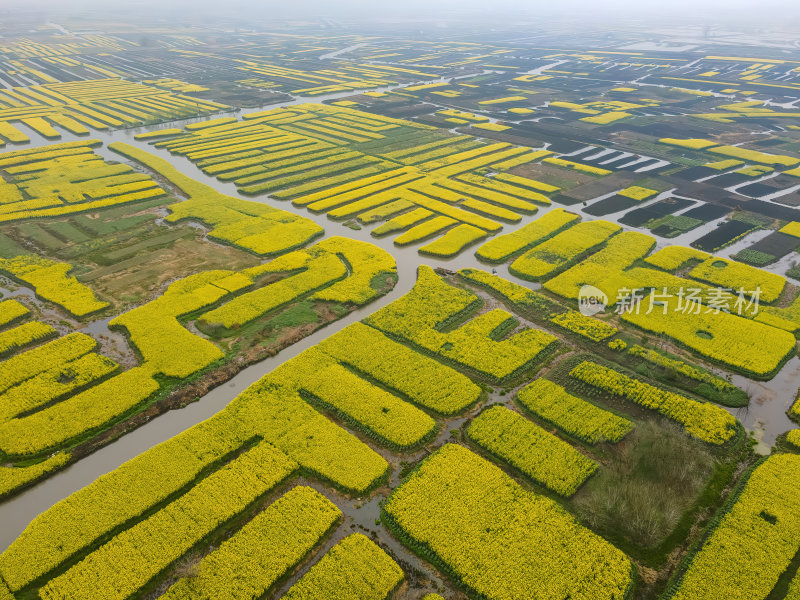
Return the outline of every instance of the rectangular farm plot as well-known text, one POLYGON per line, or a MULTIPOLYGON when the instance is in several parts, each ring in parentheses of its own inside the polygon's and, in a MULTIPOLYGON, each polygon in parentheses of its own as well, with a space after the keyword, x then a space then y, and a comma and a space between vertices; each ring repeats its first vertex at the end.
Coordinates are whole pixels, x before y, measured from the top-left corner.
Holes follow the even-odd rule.
POLYGON ((550 334, 536 329, 526 329, 500 340, 498 338, 517 324, 510 314, 498 309, 485 313, 447 333, 440 331, 442 325, 459 323, 460 316, 478 307, 481 302, 478 296, 447 284, 435 274, 431 268, 423 265, 419 270, 419 279, 412 291, 367 318, 366 323, 390 335, 405 339, 429 352, 443 357, 488 377, 494 381, 503 381, 523 371, 535 362, 557 339, 550 334))
POLYGON ((277 500, 200 562, 196 575, 183 578, 171 587, 163 597, 167 600, 180 600, 200 597, 238 599, 261 597, 307 556, 341 517, 341 511, 323 495, 309 487, 297 486, 277 500))
POLYGON ((692 242, 692 246, 704 251, 714 253, 758 228, 757 226, 743 221, 729 220, 692 242))
POLYGON ((497 220, 504 221, 511 223, 518 223, 522 217, 515 212, 499 206, 473 198, 469 197, 460 202, 462 206, 475 212, 497 220))
POLYGON ((35 255, 22 255, 11 259, 0 259, 0 272, 6 273, 13 278, 23 282, 34 290, 38 296, 58 305, 71 314, 77 317, 85 317, 109 306, 108 302, 98 299, 90 288, 78 281, 74 276, 68 275, 73 267, 67 263, 58 262, 35 255))
POLYGON ((789 166, 794 166, 800 163, 800 159, 790 156, 770 154, 752 150, 736 146, 719 146, 708 150, 710 152, 748 161, 770 165, 789 166))
POLYGON ((593 444, 604 442, 617 443, 633 429, 633 424, 628 420, 567 392, 560 385, 544 379, 538 379, 519 391, 517 397, 519 404, 536 416, 556 426, 563 431, 588 443, 593 444))
POLYGON ((786 284, 785 277, 747 265, 727 259, 716 257, 711 257, 690 271, 689 276, 693 278, 736 291, 741 289, 746 296, 750 297, 758 294, 761 302, 770 303, 776 300, 781 294, 786 284))
POLYGON ((262 444, 246 452, 203 480, 188 492, 149 517, 115 536, 80 562, 46 584, 40 592, 43 599, 85 598, 87 593, 110 600, 128 598, 213 531, 240 513, 291 474, 296 467, 295 463, 268 444, 262 444))
POLYGON ((116 371, 119 365, 107 357, 92 352, 44 371, 30 378, 2 394, 0 408, 0 423, 27 412, 32 411, 59 400, 79 389, 86 387, 116 371))
POLYGON ((403 345, 390 339, 382 333, 361 323, 355 323, 320 343, 317 347, 350 368, 363 373, 397 392, 413 403, 442 415, 451 415, 459 413, 479 399, 481 389, 467 377, 457 371, 403 345))
POLYGON ((302 354, 302 360, 294 365, 294 377, 298 379, 300 394, 314 405, 330 410, 369 433, 384 445, 402 449, 416 446, 434 434, 436 422, 421 410, 363 379, 343 366, 310 349, 302 354))
POLYGON ((514 255, 527 249, 544 240, 578 220, 579 216, 560 209, 555 209, 512 232, 495 237, 484 244, 477 250, 476 255, 483 260, 495 263, 502 262, 514 255))
POLYGON ((628 376, 615 370, 590 361, 583 361, 570 371, 570 377, 612 395, 620 396, 644 407, 654 410, 684 426, 687 433, 710 444, 721 445, 733 438, 736 432, 737 421, 730 413, 713 404, 699 401, 662 389, 628 376))
POLYGON ((380 236, 407 229, 423 221, 434 214, 425 208, 416 208, 397 216, 376 227, 370 234, 374 236, 380 236))
POLYGON ((214 113, 230 107, 223 104, 175 93, 170 90, 120 79, 118 73, 95 66, 94 70, 109 78, 62 82, 50 78, 45 85, 4 89, 0 96, 1 113, 0 136, 14 143, 27 142, 28 138, 7 121, 23 123, 41 136, 52 139, 60 139, 61 133, 52 126, 60 127, 76 135, 89 134, 87 127, 103 131, 111 127, 136 126, 149 122, 165 121, 214 113))
POLYGON ((453 191, 468 195, 513 210, 528 214, 534 213, 538 209, 534 202, 546 205, 550 203, 549 199, 540 193, 508 183, 477 175, 465 174, 459 177, 464 182, 448 180, 441 180, 438 184, 453 191))
POLYGON ((90 336, 78 332, 74 332, 43 345, 13 357, 0 363, 0 392, 5 392, 11 388, 25 381, 51 369, 58 369, 70 361, 76 360, 94 350, 97 346, 97 341, 90 336))
POLYGON ((164 195, 164 190, 147 175, 135 172, 131 167, 119 164, 115 165, 105 162, 103 158, 93 152, 92 148, 100 145, 100 140, 88 140, 81 142, 70 142, 0 154, 0 169, 7 174, 8 180, 4 187, 15 189, 13 201, 5 202, 0 206, 0 221, 6 222, 35 217, 47 217, 60 216, 156 198, 164 195))
POLYGON ((598 467, 597 463, 584 455, 567 443, 517 413, 502 406, 495 406, 486 410, 471 422, 467 430, 469 438, 495 456, 517 468, 533 480, 563 496, 570 497, 598 467))
POLYGON ((737 260, 750 265, 758 267, 764 267, 777 261, 797 249, 799 243, 797 237, 778 231, 774 231, 764 238, 759 240, 745 249, 741 250, 732 257, 737 260))
POLYGON ((655 203, 648 204, 647 206, 629 211, 619 218, 619 223, 634 227, 641 227, 646 226, 651 222, 656 221, 685 209, 695 203, 687 199, 668 198, 655 203))
POLYGON ((0 301, 0 327, 3 327, 29 314, 30 310, 26 306, 15 300, 11 299, 8 299, 0 301))
POLYGON ((413 203, 404 199, 394 199, 369 210, 362 212, 358 215, 358 221, 363 224, 368 224, 388 219, 413 207, 413 203))
POLYGON ((394 560, 379 547, 362 534, 356 533, 344 539, 335 546, 316 564, 283 596, 283 600, 310 600, 330 597, 334 589, 337 600, 384 600, 404 580, 404 573, 394 560))
POLYGON ((466 224, 461 224, 448 231, 441 237, 423 246, 419 250, 420 253, 434 256, 445 257, 449 257, 454 256, 467 247, 483 239, 487 236, 486 232, 476 227, 466 224))
POLYGON ((672 272, 676 270, 683 265, 692 260, 697 261, 702 261, 709 257, 708 253, 690 247, 680 246, 668 246, 658 250, 645 258, 645 262, 661 269, 672 272))
POLYGON ((597 247, 622 229, 619 225, 605 221, 589 221, 579 223, 533 247, 518 258, 509 267, 512 273, 524 279, 535 281, 551 275, 569 265, 585 253, 597 247))
MULTIPOLYGON (((231 329, 237 328, 313 291, 328 285, 347 276, 347 269, 340 259, 333 253, 327 253, 313 258, 309 257, 306 264, 290 265, 305 269, 297 273, 292 273, 284 279, 238 296, 222 306, 201 315, 202 321, 210 326, 231 329)), ((282 271, 282 259, 278 259, 267 267, 276 272, 282 271)))
POLYGON ((646 331, 667 336, 706 357, 736 370, 758 378, 766 378, 776 371, 796 350, 796 339, 792 334, 757 321, 726 312, 688 311, 679 310, 677 296, 669 296, 665 302, 665 312, 656 309, 648 315, 646 310, 625 312, 622 319, 646 331))
POLYGON ((800 482, 800 457, 792 454, 778 454, 768 458, 753 471, 738 499, 694 557, 675 592, 668 597, 672 600, 703 600, 713 597, 723 597, 735 600, 762 600, 769 597, 780 576, 788 567, 800 547, 800 496, 796 493, 800 482))
POLYGON ((51 326, 45 323, 37 321, 31 321, 0 333, 0 357, 4 357, 20 349, 57 335, 56 330, 51 326))
MULTIPOLYGON (((556 191, 555 187, 511 175, 497 179, 480 175, 474 171, 505 163, 530 151, 507 143, 485 143, 468 136, 432 135, 428 127, 412 121, 391 120, 392 133, 372 124, 387 118, 335 105, 305 104, 246 115, 244 120, 211 126, 154 143, 198 163, 204 171, 226 181, 233 180, 244 194, 270 193, 276 199, 291 199, 294 205, 315 212, 324 212, 334 219, 356 218, 366 223, 375 220, 381 206, 403 200, 432 219, 424 222, 407 223, 403 215, 372 232, 378 236, 413 227, 396 238, 399 246, 446 234, 452 226, 466 225, 490 234, 502 229, 501 222, 516 223, 550 201, 543 192, 556 191), (353 126, 362 131, 357 140, 351 133, 353 126), (402 139, 401 150, 393 149, 402 139)), ((468 244, 456 248, 448 241, 445 248, 449 256, 457 253, 468 244)), ((443 252, 434 246, 433 253, 439 256, 443 252)), ((480 238, 470 229, 472 241, 480 238)))
POLYGON ((473 592, 491 600, 510 598, 544 598, 554 600, 569 597, 584 597, 596 600, 621 600, 631 586, 631 564, 622 552, 581 525, 554 501, 523 489, 499 468, 461 446, 448 444, 424 461, 417 471, 390 496, 383 509, 384 520, 407 546, 429 548, 434 564, 473 592))
MULTIPOLYGON (((116 365, 100 359, 97 364, 84 359, 73 368, 69 386, 57 382, 66 367, 45 365, 44 372, 23 371, 24 378, 7 392, 6 411, 0 411, 3 451, 14 456, 33 457, 71 442, 86 433, 108 427, 151 399, 158 389, 170 391, 170 384, 161 377, 182 379, 220 362, 226 356, 216 344, 188 330, 182 322, 185 315, 198 312, 251 285, 259 274, 289 272, 291 276, 259 289, 257 299, 248 293, 237 296, 230 302, 200 316, 219 314, 219 319, 252 319, 311 293, 320 300, 362 305, 379 294, 371 284, 375 277, 394 275, 395 263, 388 254, 371 245, 346 238, 332 237, 306 250, 291 253, 270 263, 239 273, 231 271, 205 271, 171 283, 161 296, 114 318, 110 326, 123 328, 141 357, 141 365, 114 375, 116 365), (168 337, 171 343, 165 347, 163 340, 168 337), (85 374, 78 366, 92 370, 85 374)), ((422 438, 433 428, 433 421, 420 411, 423 424, 422 438)), ((394 399, 406 412, 419 410, 394 399)), ((224 320, 227 325, 234 326, 241 322, 224 320)), ((399 444, 411 443, 404 437, 399 444)))
POLYGON ((83 391, 67 397, 61 401, 44 409, 0 423, 0 449, 8 455, 31 457, 49 452, 79 438, 87 432, 106 426, 135 407, 146 403, 160 386, 144 367, 134 367, 83 391))
POLYGON ((323 480, 348 493, 360 495, 370 488, 386 474, 388 464, 384 459, 356 437, 321 414, 299 397, 295 390, 287 390, 270 375, 238 397, 235 404, 224 417, 228 423, 238 427, 243 423, 248 424, 249 429, 275 445, 303 467, 323 480))
POLYGON ((414 226, 395 238, 394 243, 399 246, 404 246, 424 240, 444 231, 454 225, 457 221, 449 217, 440 215, 414 226))

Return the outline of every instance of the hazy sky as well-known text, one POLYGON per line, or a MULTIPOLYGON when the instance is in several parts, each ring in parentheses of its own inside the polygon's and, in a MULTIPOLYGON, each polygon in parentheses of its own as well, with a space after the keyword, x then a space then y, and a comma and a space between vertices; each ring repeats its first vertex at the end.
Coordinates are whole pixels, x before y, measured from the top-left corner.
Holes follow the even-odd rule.
POLYGON ((0 11, 24 10, 36 7, 64 13, 91 8, 102 10, 132 9, 157 14, 179 10, 197 16, 207 12, 250 14, 261 19, 271 16, 328 17, 344 19, 381 17, 404 18, 455 18, 480 15, 500 21, 518 18, 532 19, 556 16, 579 17, 586 19, 606 17, 613 20, 651 18, 655 20, 666 17, 687 22, 717 20, 721 22, 734 20, 744 24, 750 23, 755 26, 773 22, 776 26, 800 24, 800 0, 565 0, 561 1, 543 0, 269 0, 0 0, 0 11))

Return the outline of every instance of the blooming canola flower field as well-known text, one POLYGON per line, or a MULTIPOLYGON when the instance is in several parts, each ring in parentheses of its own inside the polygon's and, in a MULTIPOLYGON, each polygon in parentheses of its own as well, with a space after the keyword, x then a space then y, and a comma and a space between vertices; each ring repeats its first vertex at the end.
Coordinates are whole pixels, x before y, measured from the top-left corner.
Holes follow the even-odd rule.
POLYGON ((795 600, 800 589, 798 338, 800 334, 800 109, 800 51, 737 46, 733 36, 666 49, 642 26, 603 39, 563 31, 547 44, 514 28, 449 28, 445 39, 406 35, 395 22, 356 30, 349 22, 261 21, 254 13, 247 28, 220 23, 112 22, 93 16, 0 26, 0 600, 167 599, 414 600, 795 600))

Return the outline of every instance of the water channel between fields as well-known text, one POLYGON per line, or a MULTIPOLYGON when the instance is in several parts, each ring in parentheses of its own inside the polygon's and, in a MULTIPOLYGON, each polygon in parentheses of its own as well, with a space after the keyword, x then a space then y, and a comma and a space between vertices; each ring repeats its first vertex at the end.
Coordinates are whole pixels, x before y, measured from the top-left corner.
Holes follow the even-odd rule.
MULTIPOLYGON (((249 197, 240 196, 234 184, 221 182, 205 174, 187 159, 133 139, 133 134, 208 120, 195 118, 125 130, 93 132, 90 137, 102 140, 105 145, 95 150, 110 161, 124 159, 107 149, 107 143, 121 141, 138 146, 167 160, 181 172, 226 194, 262 202, 308 217, 324 227, 326 236, 339 235, 376 244, 391 253, 397 262, 399 280, 395 288, 385 296, 310 335, 279 353, 244 369, 227 382, 212 390, 198 401, 178 410, 168 411, 18 495, 0 504, 0 551, 4 550, 24 529, 34 517, 62 499, 151 447, 170 438, 217 413, 246 388, 279 365, 336 332, 405 294, 415 283, 417 266, 422 263, 454 270, 469 267, 496 270, 498 275, 525 284, 509 274, 506 264, 490 268, 474 258, 474 248, 452 259, 440 260, 418 255, 416 246, 401 248, 394 245, 391 238, 372 238, 369 226, 354 230, 321 214, 315 214, 293 206, 290 202, 273 200, 269 196, 249 197)), ((786 414, 800 384, 800 358, 795 357, 770 381, 761 383, 735 374, 732 382, 751 393, 752 399, 749 407, 730 410, 759 441, 760 450, 767 453, 778 435, 794 427, 786 414)), ((341 502, 336 502, 354 522, 365 528, 377 515, 377 498, 363 505, 353 501, 341 502)), ((346 92, 210 116, 236 116, 278 107, 329 100, 351 95, 355 92, 346 92)), ((712 221, 688 233, 666 241, 656 237, 659 248, 668 245, 687 245, 717 225, 712 221)), ((718 254, 727 258, 752 241, 751 234, 718 254)), ((435 572, 404 550, 402 558, 433 576, 435 572)), ((91 334, 114 335, 107 330, 107 320, 91 323, 91 334)), ((521 226, 558 206, 542 208, 507 230, 521 226)), ((600 218, 611 219, 618 215, 593 216, 584 214, 581 205, 567 207, 587 220, 600 218)), ((33 147, 54 143, 26 129, 33 147)), ((450 430, 461 425, 458 418, 440 433, 439 440, 446 439, 450 430)), ((63 132, 61 142, 82 140, 87 138, 63 132)), ((372 525, 371 532, 377 532, 382 542, 389 537, 383 528, 372 525)), ((782 273, 788 265, 779 263, 766 269, 782 273)), ((392 540, 390 547, 399 554, 403 547, 392 540)), ((662 194, 646 203, 658 201, 662 194)))

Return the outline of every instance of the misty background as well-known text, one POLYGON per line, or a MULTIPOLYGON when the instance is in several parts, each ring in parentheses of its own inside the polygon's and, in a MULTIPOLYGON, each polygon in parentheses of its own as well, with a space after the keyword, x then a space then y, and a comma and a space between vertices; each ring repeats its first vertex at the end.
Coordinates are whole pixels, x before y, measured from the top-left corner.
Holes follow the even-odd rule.
POLYGON ((571 21, 585 25, 639 22, 650 25, 679 24, 732 24, 744 27, 774 27, 782 29, 800 26, 800 1, 796 0, 641 0, 563 0, 558 2, 538 0, 326 0, 110 0, 1 0, 0 14, 41 13, 48 19, 63 15, 73 19, 84 13, 96 18, 101 14, 131 14, 143 19, 199 19, 210 17, 257 22, 262 26, 276 19, 335 19, 347 22, 381 19, 408 21, 425 21, 436 20, 442 23, 481 20, 488 24, 498 22, 521 24, 527 22, 534 26, 547 26, 543 20, 571 21))

